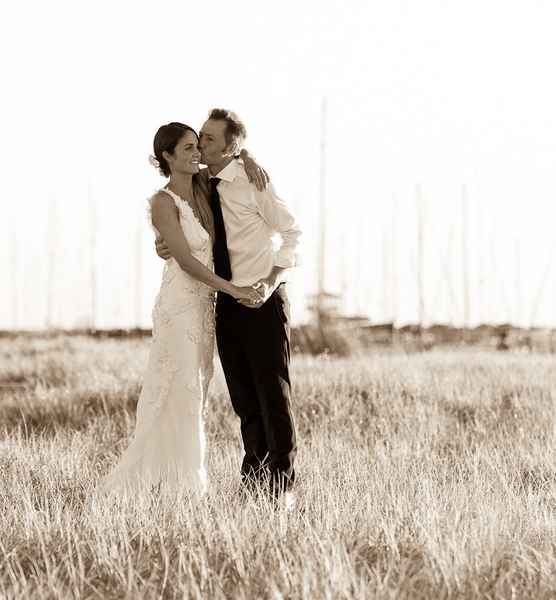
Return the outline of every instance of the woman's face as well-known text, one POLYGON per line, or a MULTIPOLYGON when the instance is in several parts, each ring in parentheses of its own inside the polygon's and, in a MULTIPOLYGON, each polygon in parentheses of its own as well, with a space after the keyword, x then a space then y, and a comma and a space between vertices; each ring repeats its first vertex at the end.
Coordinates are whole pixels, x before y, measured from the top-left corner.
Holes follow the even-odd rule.
POLYGON ((198 137, 191 131, 187 131, 178 142, 174 150, 173 154, 166 152, 162 154, 167 161, 172 174, 194 174, 199 172, 199 164, 201 155, 198 146, 198 137))

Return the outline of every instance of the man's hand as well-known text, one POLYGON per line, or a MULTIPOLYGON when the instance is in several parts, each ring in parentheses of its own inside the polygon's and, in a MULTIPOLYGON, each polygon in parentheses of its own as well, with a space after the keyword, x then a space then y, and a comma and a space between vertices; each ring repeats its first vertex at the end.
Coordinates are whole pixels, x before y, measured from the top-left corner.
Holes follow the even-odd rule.
POLYGON ((243 287, 231 286, 236 289, 232 297, 235 297, 237 302, 251 308, 257 308, 262 305, 262 298, 258 290, 255 289, 255 286, 251 286, 243 287))
POLYGON ((162 238, 156 238, 155 243, 156 252, 159 257, 166 260, 172 257, 172 256, 166 244, 162 238))
POLYGON ((271 277, 265 278, 260 280, 252 286, 258 293, 261 299, 256 303, 249 303, 245 301, 238 301, 243 305, 250 308, 260 308, 268 299, 272 294, 276 288, 278 283, 275 277, 269 276, 271 277))

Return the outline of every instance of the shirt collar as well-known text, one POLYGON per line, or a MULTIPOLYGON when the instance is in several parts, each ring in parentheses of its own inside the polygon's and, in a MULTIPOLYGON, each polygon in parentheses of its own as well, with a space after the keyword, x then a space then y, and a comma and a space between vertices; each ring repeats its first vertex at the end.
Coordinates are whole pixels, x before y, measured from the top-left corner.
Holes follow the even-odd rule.
MULTIPOLYGON (((216 177, 223 181, 231 182, 237 177, 246 178, 246 175, 242 165, 237 159, 234 159, 216 175, 213 177, 216 177)), ((209 179, 213 178, 209 173, 209 179)))

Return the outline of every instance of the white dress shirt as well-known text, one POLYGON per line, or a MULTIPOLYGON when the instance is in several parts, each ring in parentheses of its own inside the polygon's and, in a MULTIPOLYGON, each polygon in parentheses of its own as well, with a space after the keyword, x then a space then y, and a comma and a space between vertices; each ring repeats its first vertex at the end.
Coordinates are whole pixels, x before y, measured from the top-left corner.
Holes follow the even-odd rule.
POLYGON ((215 176, 221 180, 217 187, 219 193, 225 228, 232 273, 232 284, 239 286, 248 286, 269 275, 274 266, 289 268, 300 264, 297 251, 301 234, 301 230, 294 217, 283 200, 277 196, 270 182, 265 191, 259 191, 249 182, 243 166, 238 160, 233 160, 215 176), (274 240, 278 233, 282 241, 281 245, 276 249, 274 240))

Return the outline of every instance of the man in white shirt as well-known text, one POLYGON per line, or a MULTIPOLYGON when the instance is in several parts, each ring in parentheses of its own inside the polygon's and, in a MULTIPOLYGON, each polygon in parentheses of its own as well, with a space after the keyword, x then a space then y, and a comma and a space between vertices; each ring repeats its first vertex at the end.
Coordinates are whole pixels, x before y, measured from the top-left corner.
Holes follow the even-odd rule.
MULTIPOLYGON (((200 131, 199 142, 202 162, 209 167, 200 172, 200 184, 210 204, 214 220, 213 253, 216 273, 239 286, 255 286, 262 298, 255 305, 246 305, 223 293, 218 293, 216 312, 216 334, 218 349, 233 407, 240 420, 245 453, 241 469, 242 480, 245 485, 270 483, 270 490, 274 495, 289 490, 295 479, 294 461, 296 452, 296 438, 291 406, 291 388, 289 372, 290 350, 290 311, 284 283, 284 271, 298 264, 297 250, 301 231, 294 217, 282 199, 277 196, 272 185, 261 191, 248 181, 242 164, 236 159, 246 136, 245 127, 235 113, 222 109, 213 109, 200 131), (277 232, 282 239, 281 247, 275 251, 272 238, 277 232)), ((157 243, 157 252, 165 259, 163 243, 157 243)))

